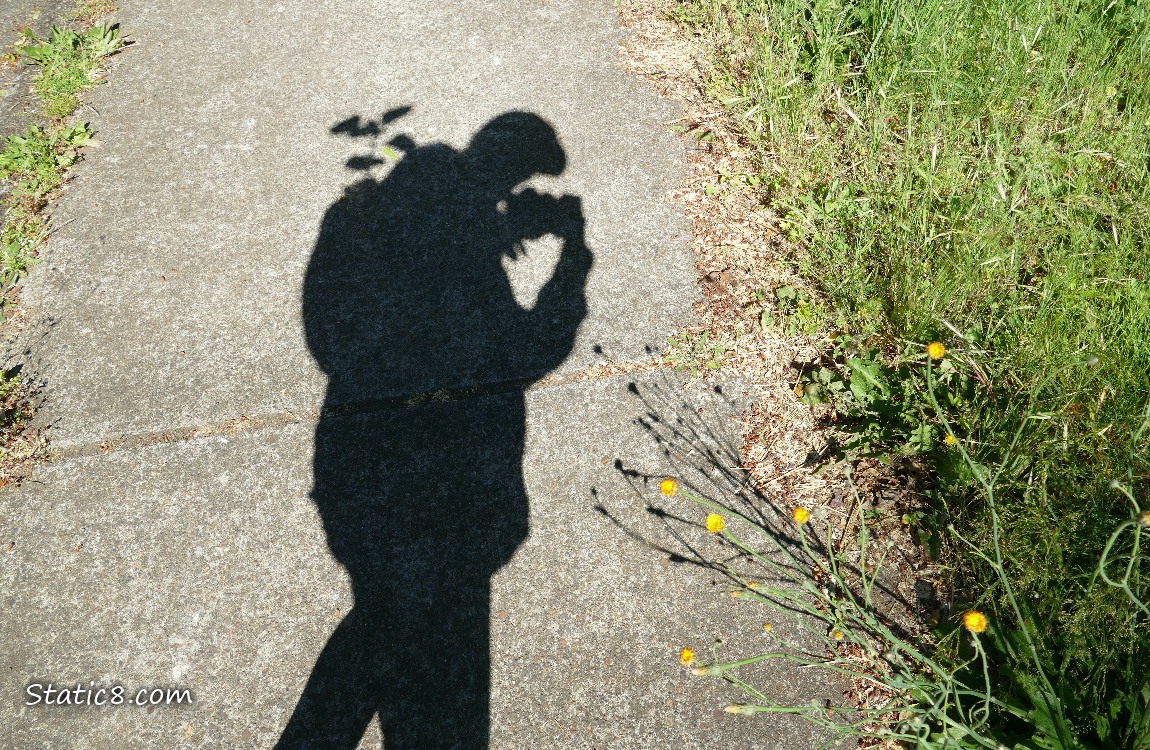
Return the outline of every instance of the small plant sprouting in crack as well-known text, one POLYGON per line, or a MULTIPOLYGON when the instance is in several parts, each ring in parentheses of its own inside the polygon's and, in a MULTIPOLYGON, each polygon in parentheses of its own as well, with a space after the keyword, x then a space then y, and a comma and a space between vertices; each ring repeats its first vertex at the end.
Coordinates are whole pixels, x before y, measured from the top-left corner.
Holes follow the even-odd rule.
POLYGON ((30 424, 38 402, 37 388, 14 371, 0 372, 0 488, 19 480, 27 473, 30 466, 45 456, 47 444, 40 431, 30 424))

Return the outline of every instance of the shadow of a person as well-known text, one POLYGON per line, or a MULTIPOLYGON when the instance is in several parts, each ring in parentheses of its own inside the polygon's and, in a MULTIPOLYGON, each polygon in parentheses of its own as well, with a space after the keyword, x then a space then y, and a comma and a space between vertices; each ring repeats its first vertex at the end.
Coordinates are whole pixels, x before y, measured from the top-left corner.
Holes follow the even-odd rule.
POLYGON ((383 180, 359 180, 327 211, 304 283, 302 311, 310 350, 329 378, 324 410, 316 429, 313 495, 333 554, 349 573, 355 602, 321 653, 276 748, 354 748, 377 713, 388 750, 488 747, 490 579, 528 535, 529 511, 521 470, 526 425, 523 388, 559 365, 569 353, 586 309, 584 289, 593 258, 584 241, 581 200, 515 189, 535 174, 560 175, 567 161, 553 128, 535 114, 509 111, 485 125, 462 152, 438 143, 411 149, 383 180), (564 241, 560 261, 530 310, 518 306, 500 257, 523 252, 522 241, 549 234, 564 241))

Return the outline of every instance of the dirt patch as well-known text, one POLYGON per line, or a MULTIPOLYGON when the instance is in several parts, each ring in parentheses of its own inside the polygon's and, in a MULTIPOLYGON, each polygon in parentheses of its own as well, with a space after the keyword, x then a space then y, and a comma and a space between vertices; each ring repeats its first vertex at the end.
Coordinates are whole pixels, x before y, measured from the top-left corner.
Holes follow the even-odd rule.
POLYGON ((690 35, 668 18, 664 3, 622 2, 617 7, 623 26, 630 32, 623 45, 625 68, 651 82, 659 93, 678 102, 684 113, 677 125, 687 146, 692 175, 675 193, 692 227, 692 243, 702 298, 694 307, 698 322, 679 333, 693 342, 706 333, 708 342, 722 348, 721 369, 733 372, 752 386, 754 406, 744 418, 744 467, 760 493, 785 498, 788 505, 828 505, 841 481, 808 471, 827 451, 830 436, 820 429, 811 408, 797 401, 792 389, 800 368, 820 355, 811 337, 782 335, 772 325, 764 326, 763 314, 778 286, 803 286, 803 281, 779 262, 788 250, 785 239, 777 230, 777 216, 764 203, 765 193, 742 178, 759 173, 753 147, 731 126, 730 115, 705 94, 708 51, 705 40, 690 35))

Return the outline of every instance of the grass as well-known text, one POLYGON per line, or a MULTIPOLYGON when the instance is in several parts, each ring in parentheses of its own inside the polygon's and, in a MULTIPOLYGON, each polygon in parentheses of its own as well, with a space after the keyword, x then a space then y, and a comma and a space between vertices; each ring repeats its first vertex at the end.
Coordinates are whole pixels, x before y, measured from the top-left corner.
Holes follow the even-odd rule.
POLYGON ((25 44, 17 48, 21 56, 40 68, 33 87, 40 101, 44 125, 28 127, 22 135, 9 136, 0 155, 0 177, 9 181, 12 189, 3 206, 4 224, 0 231, 0 283, 9 288, 34 264, 38 249, 49 233, 47 218, 43 211, 50 197, 63 182, 65 171, 80 158, 80 150, 90 139, 92 131, 84 124, 65 124, 78 105, 78 94, 98 84, 101 61, 121 47, 122 41, 116 28, 97 24, 82 32, 52 27, 48 39, 39 40, 29 34, 25 44))
POLYGON ((73 16, 74 20, 85 26, 93 25, 99 20, 107 17, 114 12, 117 8, 113 0, 79 0, 73 16))
MULTIPOLYGON (((1137 748, 1150 740, 1133 729, 1144 722, 1150 693, 1150 631, 1136 599, 1105 582, 1097 566, 1114 530, 1131 517, 1130 500, 1110 482, 1144 498, 1149 464, 1144 437, 1150 381, 1150 32, 1150 10, 1135 0, 1096 3, 1007 0, 895 2, 891 0, 680 0, 671 7, 676 21, 705 35, 715 47, 709 89, 740 120, 742 133, 759 154, 762 200, 776 209, 793 250, 785 260, 816 286, 831 337, 826 365, 800 389, 806 400, 834 403, 855 455, 917 455, 930 471, 920 536, 944 564, 959 607, 979 607, 997 622, 1020 621, 986 641, 996 691, 1042 711, 1031 688, 1043 673, 1072 733, 1055 740, 1018 740, 1018 747, 1137 748), (922 346, 936 340, 949 352, 930 384, 922 346), (1012 658, 1013 638, 1034 638, 1036 660, 1012 658), (985 557, 997 544, 1000 572, 985 557), (983 479, 995 475, 993 505, 983 479)), ((1128 534, 1115 543, 1140 597, 1141 558, 1128 534)), ((990 727, 1005 738, 1020 733, 1015 717, 990 727)))
POLYGON ((47 40, 29 38, 33 43, 22 47, 22 55, 40 66, 40 73, 34 85, 35 91, 42 103, 42 111, 47 118, 59 120, 70 116, 78 105, 78 95, 96 85, 101 61, 119 49, 122 43, 118 28, 100 24, 81 32, 53 26, 47 40))
MULTIPOLYGON (((76 19, 88 28, 78 31, 53 26, 47 39, 38 39, 29 32, 13 54, 40 69, 32 86, 39 100, 41 124, 29 126, 22 134, 8 137, 0 154, 0 179, 7 180, 10 190, 0 206, 4 222, 0 230, 0 289, 5 307, 14 297, 13 288, 35 262, 38 251, 51 232, 45 207, 64 181, 66 170, 80 159, 82 147, 91 139, 92 132, 85 123, 67 123, 79 104, 79 95, 99 83, 102 61, 123 46, 117 27, 91 23, 114 8, 105 0, 82 0, 76 10, 76 19)), ((21 476, 42 451, 43 442, 28 424, 34 410, 35 390, 29 381, 5 372, 0 375, 0 486, 21 476)))

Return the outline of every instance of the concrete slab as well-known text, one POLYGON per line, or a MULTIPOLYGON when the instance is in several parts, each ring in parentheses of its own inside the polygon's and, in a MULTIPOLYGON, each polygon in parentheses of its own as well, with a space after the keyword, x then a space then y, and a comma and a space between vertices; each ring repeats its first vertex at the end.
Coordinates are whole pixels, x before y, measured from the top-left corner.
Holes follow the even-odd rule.
MULTIPOLYGON (((759 607, 727 598, 714 572, 681 562, 689 544, 720 553, 701 526, 704 512, 685 499, 660 497, 655 479, 670 471, 703 493, 727 493, 732 479, 738 389, 717 393, 660 372, 560 387, 437 402, 402 410, 377 409, 307 424, 153 446, 47 465, 18 492, 0 493, 0 588, 3 598, 0 722, 9 746, 24 748, 269 748, 276 745, 309 678, 324 685, 280 747, 354 747, 325 741, 366 723, 360 709, 379 708, 400 747, 480 747, 487 703, 483 674, 489 652, 491 748, 707 748, 807 750, 818 743, 808 726, 779 717, 733 717, 718 709, 741 696, 731 685, 690 675, 676 660, 681 645, 729 658, 769 649, 759 607), (27 706, 26 686, 46 682, 103 686, 187 688, 194 702, 180 706, 27 706), (438 695, 438 713, 412 696, 438 695)), ((770 695, 803 703, 837 694, 810 672, 761 669, 754 681, 770 695)), ((379 747, 379 724, 373 720, 360 747, 379 747)))
POLYGON ((458 353, 450 368, 432 357, 403 370, 399 389, 407 393, 537 374, 541 358, 458 367, 469 355, 501 344, 475 340, 483 318, 511 298, 529 307, 558 262, 560 242, 551 234, 581 209, 594 266, 585 281, 587 309, 577 336, 547 353, 569 371, 599 359, 598 346, 615 358, 643 358, 646 346, 661 348, 676 321, 690 317, 693 265, 678 235, 684 226, 665 196, 682 176, 682 148, 664 124, 678 114, 621 71, 617 58, 619 31, 609 2, 505 1, 420 3, 359 0, 332 4, 292 0, 173 2, 123 0, 118 18, 136 45, 115 58, 113 72, 81 114, 92 122, 103 147, 90 152, 55 212, 57 231, 26 285, 24 303, 45 322, 32 368, 47 379, 55 444, 64 447, 124 432, 185 427, 230 417, 302 409, 323 399, 325 379, 309 351, 305 315, 309 262, 324 273, 311 309, 360 299, 342 283, 370 271, 395 283, 390 292, 377 291, 359 320, 421 320, 434 345, 458 353), (549 162, 542 141, 513 126, 509 147, 528 161, 500 161, 495 179, 472 157, 504 153, 490 143, 453 162, 445 148, 463 152, 493 119, 510 112, 534 113, 552 126, 565 163, 549 162), (496 198, 480 188, 523 176, 516 169, 537 174, 517 187, 578 197, 582 203, 510 200, 510 215, 535 219, 498 230, 496 198), (480 269, 470 251, 497 250, 480 269), (383 125, 379 115, 406 107, 411 111, 383 125), (489 279, 502 266, 510 276, 496 289, 489 279), (359 208, 338 202, 352 184, 359 208), (459 180, 461 163, 470 165, 471 182, 459 180), (317 240, 331 235, 327 253, 317 251, 317 240), (453 292, 478 277, 465 295, 453 292), (499 305, 476 305, 493 294, 499 305))

